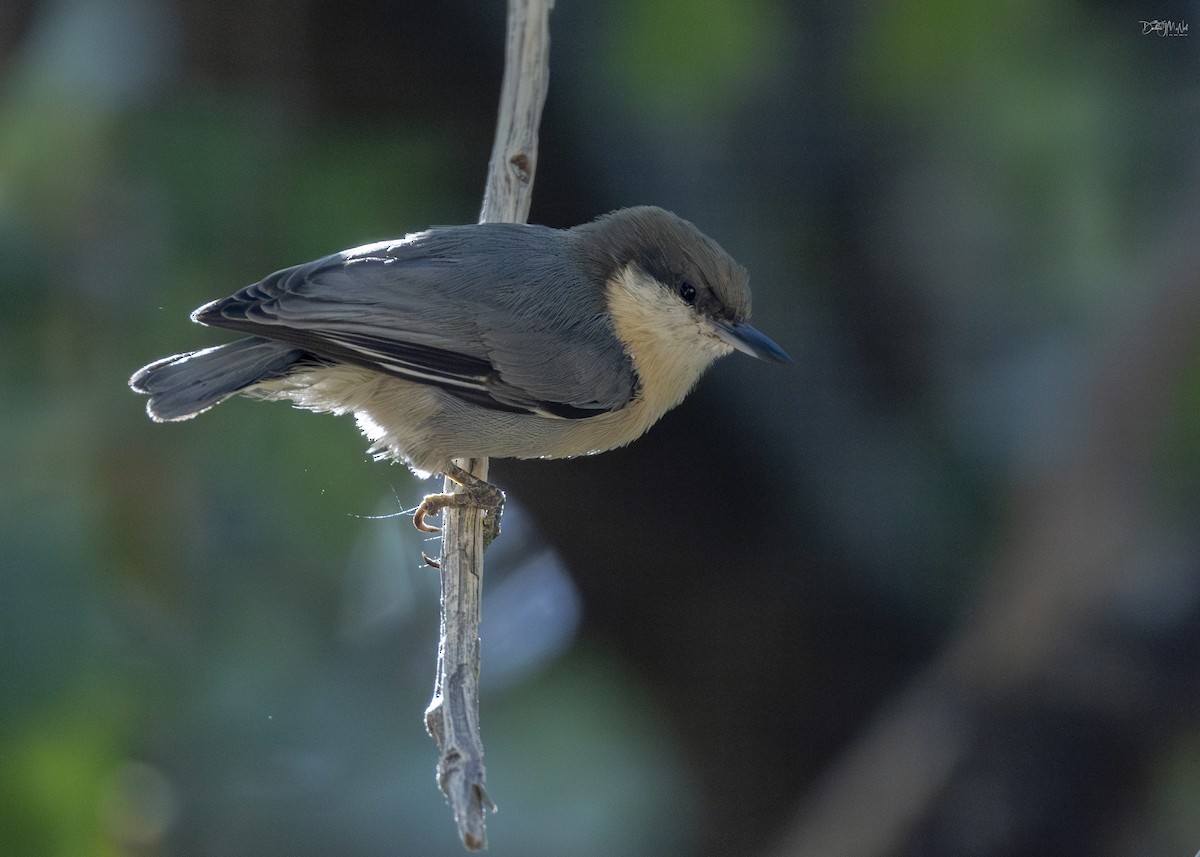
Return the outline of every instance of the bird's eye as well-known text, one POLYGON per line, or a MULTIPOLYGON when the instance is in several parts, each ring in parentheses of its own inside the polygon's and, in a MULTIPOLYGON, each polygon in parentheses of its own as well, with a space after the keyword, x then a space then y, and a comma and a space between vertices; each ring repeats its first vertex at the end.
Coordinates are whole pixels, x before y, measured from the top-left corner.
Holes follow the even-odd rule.
POLYGON ((696 290, 689 282, 683 281, 679 286, 678 291, 681 298, 688 304, 693 304, 696 298, 696 290))

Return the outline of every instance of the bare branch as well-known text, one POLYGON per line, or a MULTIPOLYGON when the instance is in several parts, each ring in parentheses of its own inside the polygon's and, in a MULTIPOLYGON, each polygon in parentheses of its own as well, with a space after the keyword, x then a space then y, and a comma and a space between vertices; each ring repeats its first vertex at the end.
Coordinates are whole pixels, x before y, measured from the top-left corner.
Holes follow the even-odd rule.
POLYGON ((549 17, 554 0, 509 0, 506 59, 495 140, 490 162, 480 222, 525 222, 528 218, 538 151, 538 130, 549 81, 549 17))
MULTIPOLYGON (((426 726, 442 752, 437 771, 439 786, 450 802, 463 844, 469 851, 486 848, 485 813, 495 808, 486 791, 482 743, 479 731, 478 681, 480 666, 480 626, 485 520, 483 509, 468 507, 444 509, 440 643, 434 696, 426 712, 426 726)), ((494 147, 491 157, 480 222, 524 222, 528 217, 537 158, 538 128, 548 86, 549 17, 554 0, 509 0, 505 64, 494 147)), ((455 463, 480 479, 487 480, 488 459, 457 459, 455 463)), ((447 478, 444 491, 456 491, 460 487, 447 478)))

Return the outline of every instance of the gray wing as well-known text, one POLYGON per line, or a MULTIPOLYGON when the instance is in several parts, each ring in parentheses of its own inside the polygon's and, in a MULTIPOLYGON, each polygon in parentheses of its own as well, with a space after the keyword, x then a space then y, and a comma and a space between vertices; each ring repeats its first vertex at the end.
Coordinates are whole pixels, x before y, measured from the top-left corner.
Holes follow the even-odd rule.
POLYGON ((230 297, 203 306, 191 316, 199 323, 242 331, 283 342, 323 358, 347 362, 441 388, 465 400, 497 410, 573 419, 584 418, 623 407, 636 391, 637 378, 629 358, 611 330, 600 291, 590 286, 570 263, 561 231, 509 223, 432 229, 397 242, 368 245, 278 272, 230 297))

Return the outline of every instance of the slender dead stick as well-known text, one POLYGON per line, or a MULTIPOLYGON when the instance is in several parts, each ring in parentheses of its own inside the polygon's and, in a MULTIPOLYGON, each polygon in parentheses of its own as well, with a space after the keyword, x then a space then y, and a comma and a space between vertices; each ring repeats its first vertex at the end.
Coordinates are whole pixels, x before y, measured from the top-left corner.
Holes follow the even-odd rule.
MULTIPOLYGON (((480 622, 485 522, 483 510, 464 507, 444 509, 441 573, 441 624, 437 675, 433 698, 425 713, 427 729, 442 751, 437 771, 439 786, 449 801, 465 848, 472 851, 486 848, 485 812, 495 808, 485 789, 486 774, 479 728, 478 681, 480 666, 479 626, 480 622)), ((509 0, 505 64, 495 140, 490 162, 480 222, 525 222, 529 212, 537 156, 538 128, 548 86, 549 17, 554 0, 509 0)), ((455 463, 479 478, 487 480, 488 459, 457 459, 455 463)), ((459 487, 447 478, 444 491, 455 491, 459 487)))

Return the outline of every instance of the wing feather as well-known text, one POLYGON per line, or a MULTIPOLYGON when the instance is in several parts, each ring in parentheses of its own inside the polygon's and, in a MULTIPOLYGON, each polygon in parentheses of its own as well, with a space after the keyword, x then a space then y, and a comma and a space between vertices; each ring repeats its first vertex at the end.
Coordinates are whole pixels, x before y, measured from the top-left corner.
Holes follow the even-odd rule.
POLYGON ((513 223, 431 229, 400 241, 368 245, 275 273, 227 298, 207 304, 192 314, 195 321, 283 342, 324 358, 343 361, 441 388, 465 400, 497 410, 569 419, 584 418, 623 407, 636 392, 637 377, 607 318, 602 295, 569 260, 559 231, 513 223))

